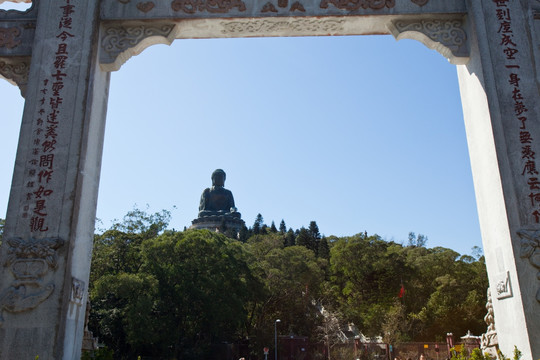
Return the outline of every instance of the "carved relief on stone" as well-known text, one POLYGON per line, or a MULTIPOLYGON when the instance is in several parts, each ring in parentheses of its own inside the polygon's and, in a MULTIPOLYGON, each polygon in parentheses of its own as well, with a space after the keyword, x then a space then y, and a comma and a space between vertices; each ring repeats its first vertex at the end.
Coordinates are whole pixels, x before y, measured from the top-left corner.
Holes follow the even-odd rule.
POLYGON ((270 2, 266 2, 268 3, 264 4, 262 9, 261 10, 262 13, 270 12, 274 12, 276 13, 278 11, 274 5, 270 2))
POLYGON ((5 47, 9 49, 15 48, 16 47, 21 43, 21 39, 17 39, 20 35, 21 34, 21 30, 19 28, 15 27, 10 27, 12 28, 0 28, 0 48, 5 47))
POLYGON ((483 353, 487 353, 496 359, 497 355, 498 342, 497 333, 495 327, 495 323, 491 292, 488 287, 487 296, 487 301, 486 305, 487 313, 484 318, 484 320, 488 326, 486 333, 482 334, 481 339, 481 348, 483 353))
POLYGON ((300 2, 297 1, 293 3, 290 9, 290 12, 298 11, 305 12, 305 8, 304 7, 300 2))
POLYGON ((512 293, 512 289, 510 279, 510 275, 508 271, 503 273, 495 275, 496 281, 497 281, 495 286, 496 292, 496 298, 499 299, 503 299, 508 298, 513 296, 512 293))
POLYGON ((149 1, 147 2, 139 2, 136 6, 136 8, 140 11, 144 13, 146 13, 152 10, 155 6, 155 5, 153 2, 149 1))
POLYGON ((265 19, 258 19, 247 21, 241 21, 223 22, 221 23, 224 29, 221 33, 228 34, 240 34, 244 33, 257 34, 274 33, 282 31, 294 31, 300 33, 331 33, 343 30, 344 20, 336 19, 313 19, 297 18, 292 21, 273 18, 269 18, 265 19))
POLYGON ((366 9, 379 10, 385 8, 391 8, 395 7, 395 0, 322 0, 320 3, 320 8, 327 9, 329 4, 333 4, 338 9, 350 11, 362 9, 366 9))
MULTIPOLYGON (((534 267, 540 270, 540 234, 540 230, 531 230, 523 229, 517 232, 517 233, 521 240, 520 257, 524 259, 528 259, 529 263, 534 267)), ((540 287, 536 294, 536 300, 540 303, 540 287)), ((537 273, 537 279, 540 280, 540 271, 537 273)))
POLYGON ((449 59, 452 64, 463 64, 467 63, 469 55, 468 40, 462 17, 458 18, 447 18, 424 20, 395 20, 388 24, 388 28, 397 40, 405 38, 417 40, 421 42, 428 47, 436 50, 449 59))
POLYGON ((14 85, 20 86, 19 87, 22 95, 25 95, 26 88, 28 81, 28 77, 30 66, 30 58, 22 57, 18 58, 0 58, 0 75, 14 85))
POLYGON ((238 11, 242 12, 246 11, 246 7, 245 3, 241 0, 174 0, 171 4, 172 9, 175 11, 182 11, 189 14, 193 14, 197 12, 222 13, 227 13, 236 7, 238 11))
POLYGON ((9 267, 15 279, 10 285, 11 286, 0 294, 0 326, 3 322, 3 310, 14 313, 28 311, 33 309, 48 298, 54 290, 55 286, 53 282, 43 285, 43 277, 47 274, 50 269, 56 269, 57 265, 57 251, 64 243, 61 239, 53 238, 23 240, 19 238, 7 239, 8 246, 7 259, 4 266, 9 267))
POLYGON ((170 44, 174 39, 174 24, 149 25, 137 23, 138 24, 114 25, 110 26, 104 25, 101 42, 102 52, 100 56, 100 62, 101 66, 104 71, 115 71, 132 56, 137 55, 149 46, 157 43, 170 44))
POLYGON ((83 302, 84 295, 85 289, 85 284, 83 281, 76 278, 72 277, 72 287, 70 297, 70 301, 75 304, 80 306, 83 302))
MULTIPOLYGON (((273 12, 277 14, 278 10, 278 9, 273 3, 269 1, 262 6, 261 13, 273 12)), ((288 10, 290 12, 300 11, 301 12, 305 12, 305 9, 303 5, 300 1, 295 1, 288 10)), ((289 4, 289 0, 278 0, 277 5, 280 8, 287 8, 289 4)))

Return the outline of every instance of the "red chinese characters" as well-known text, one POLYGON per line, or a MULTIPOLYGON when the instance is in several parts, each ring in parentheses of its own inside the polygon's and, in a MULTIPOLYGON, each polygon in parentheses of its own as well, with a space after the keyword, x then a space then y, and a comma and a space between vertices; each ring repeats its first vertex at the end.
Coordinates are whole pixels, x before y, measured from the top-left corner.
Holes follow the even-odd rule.
POLYGON ((535 152, 531 146, 534 142, 534 138, 527 125, 527 118, 529 109, 527 105, 529 100, 524 96, 521 85, 520 64, 516 56, 520 53, 520 49, 514 38, 514 30, 512 21, 511 10, 508 6, 510 0, 492 0, 495 5, 495 15, 499 25, 498 29, 498 33, 500 37, 499 47, 501 56, 504 60, 505 66, 509 71, 506 75, 509 88, 510 100, 513 105, 512 110, 512 115, 515 120, 516 126, 516 131, 514 135, 521 145, 521 174, 524 178, 525 183, 530 191, 528 202, 521 202, 530 204, 530 212, 531 220, 540 224, 540 185, 538 169, 536 163, 535 152))
POLYGON ((27 171, 29 179, 26 184, 27 193, 25 197, 26 203, 23 207, 22 218, 29 218, 29 227, 31 232, 45 232, 49 230, 47 222, 49 212, 49 201, 55 196, 55 191, 52 187, 57 163, 57 147, 59 139, 59 129, 62 125, 61 115, 64 104, 64 81, 68 75, 66 70, 68 66, 70 45, 77 39, 72 30, 73 19, 72 15, 76 10, 76 6, 71 2, 75 0, 65 0, 63 5, 59 7, 58 33, 56 35, 57 42, 56 51, 51 58, 51 63, 53 70, 42 82, 40 93, 41 97, 38 101, 38 108, 34 125, 31 154, 27 171))

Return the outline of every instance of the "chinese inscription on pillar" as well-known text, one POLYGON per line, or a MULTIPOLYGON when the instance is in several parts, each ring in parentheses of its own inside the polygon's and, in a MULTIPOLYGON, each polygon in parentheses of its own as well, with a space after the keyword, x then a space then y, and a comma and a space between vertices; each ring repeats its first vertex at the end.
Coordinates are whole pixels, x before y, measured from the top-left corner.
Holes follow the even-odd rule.
MULTIPOLYGON (((55 50, 49 60, 54 70, 40 81, 39 99, 34 121, 31 156, 27 165, 27 176, 25 196, 21 217, 26 220, 31 233, 36 236, 49 230, 48 215, 49 202, 55 197, 62 197, 62 193, 53 189, 51 185, 54 179, 57 160, 59 153, 58 149, 59 141, 59 127, 66 126, 62 122, 70 121, 62 113, 64 101, 64 82, 67 76, 66 69, 71 51, 70 47, 77 41, 76 36, 72 34, 72 14, 77 10, 73 0, 65 0, 64 4, 58 9, 58 31, 54 42, 55 50)), ((70 140, 65 138, 66 143, 70 140)))
POLYGON ((520 155, 522 180, 530 191, 527 199, 521 199, 522 203, 527 204, 529 221, 538 224, 540 223, 540 182, 533 144, 538 141, 530 130, 528 125, 529 117, 528 112, 532 99, 527 99, 522 90, 522 81, 524 81, 524 76, 519 58, 519 54, 522 49, 515 36, 515 29, 511 10, 508 6, 509 0, 492 0, 495 5, 495 10, 493 14, 496 18, 499 26, 498 33, 500 39, 498 48, 500 57, 504 59, 505 73, 500 75, 506 80, 509 91, 505 91, 509 98, 503 100, 509 100, 512 105, 512 114, 514 126, 514 133, 509 135, 515 138, 520 143, 521 147, 520 155))

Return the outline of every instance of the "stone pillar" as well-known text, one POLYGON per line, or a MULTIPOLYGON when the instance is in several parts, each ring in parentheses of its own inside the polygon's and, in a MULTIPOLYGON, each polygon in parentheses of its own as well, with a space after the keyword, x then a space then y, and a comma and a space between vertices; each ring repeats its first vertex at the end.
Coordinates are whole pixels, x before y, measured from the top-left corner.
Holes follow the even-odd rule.
POLYGON ((469 64, 458 66, 458 71, 474 182, 484 248, 493 302, 494 315, 500 348, 506 356, 511 356, 515 344, 522 352, 525 359, 540 359, 540 282, 537 276, 540 264, 533 261, 540 255, 539 239, 540 231, 540 101, 534 66, 535 60, 529 20, 530 13, 527 1, 511 0, 468 0, 471 54, 469 64))
POLYGON ((109 81, 109 74, 100 71, 98 63, 98 21, 99 1, 75 0, 43 0, 38 2, 38 15, 25 105, 1 252, 0 323, 0 360, 25 359, 80 359, 91 256, 109 81))

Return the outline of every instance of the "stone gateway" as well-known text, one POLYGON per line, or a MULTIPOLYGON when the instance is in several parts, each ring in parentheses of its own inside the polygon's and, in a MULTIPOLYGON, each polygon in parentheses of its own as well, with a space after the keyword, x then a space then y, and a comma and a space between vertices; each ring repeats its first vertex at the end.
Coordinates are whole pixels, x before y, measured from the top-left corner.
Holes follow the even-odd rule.
MULTIPOLYGON (((491 309, 500 348, 508 356, 517 345, 526 360, 540 359, 540 175, 535 156, 540 153, 540 0, 158 0, 33 0, 29 11, 0 11, 0 75, 18 87, 26 98, 0 256, 0 360, 25 359, 79 359, 81 351, 105 123, 110 73, 152 44, 169 44, 176 39, 269 36, 317 36, 391 34, 397 39, 415 39, 436 50, 457 66, 470 157, 492 299, 491 309)), ((227 192, 209 192, 200 211, 201 219, 209 220, 221 211, 235 220, 227 192)))

